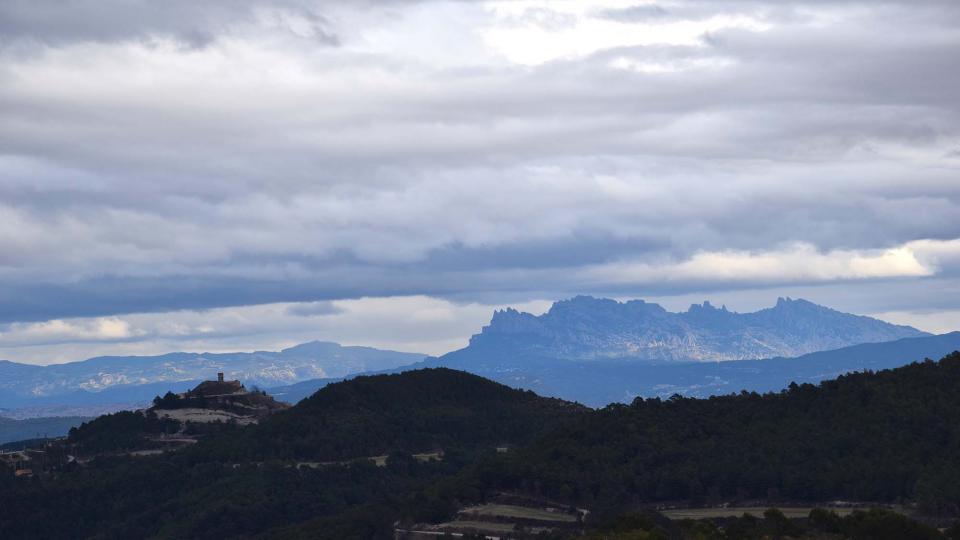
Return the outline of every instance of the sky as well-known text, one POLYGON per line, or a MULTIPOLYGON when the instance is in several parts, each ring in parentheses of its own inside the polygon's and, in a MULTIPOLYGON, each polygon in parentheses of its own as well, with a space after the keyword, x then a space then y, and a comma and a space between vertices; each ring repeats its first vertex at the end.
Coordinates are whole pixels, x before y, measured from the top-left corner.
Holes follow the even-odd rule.
POLYGON ((676 311, 703 300, 750 312, 787 295, 940 333, 960 328, 960 3, 953 0, 743 0, 528 2, 358 0, 354 2, 191 0, 0 0, 0 358, 42 365, 102 354, 151 354, 172 351, 272 350, 315 338, 438 355, 463 346, 501 306, 541 313, 554 301, 577 294, 652 300, 676 311))

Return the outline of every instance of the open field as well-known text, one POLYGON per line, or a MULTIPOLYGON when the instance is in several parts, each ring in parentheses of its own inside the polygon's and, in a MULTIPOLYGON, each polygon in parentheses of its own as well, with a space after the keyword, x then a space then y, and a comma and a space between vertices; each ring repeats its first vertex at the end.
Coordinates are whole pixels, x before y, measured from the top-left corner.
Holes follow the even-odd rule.
POLYGON ((208 423, 217 422, 229 422, 233 421, 240 425, 245 425, 256 423, 257 419, 252 416, 242 415, 227 411, 212 409, 190 408, 180 408, 182 409, 160 410, 156 410, 158 417, 170 418, 183 423, 188 422, 208 423))
POLYGON ((456 519, 442 523, 413 525, 409 529, 397 530, 398 538, 411 539, 422 539, 444 534, 455 536, 468 532, 476 532, 491 538, 510 535, 521 528, 526 533, 534 534, 559 530, 577 531, 580 527, 577 516, 586 514, 587 510, 579 509, 577 514, 569 514, 561 504, 505 493, 501 493, 489 503, 467 507, 459 511, 456 519))
POLYGON ((466 516, 491 516, 524 519, 530 519, 543 521, 571 523, 576 521, 576 516, 560 512, 552 512, 546 509, 500 504, 486 504, 478 506, 466 508, 460 512, 466 516))
POLYGON ((494 532, 501 533, 514 531, 514 524, 510 523, 503 523, 479 521, 462 521, 458 520, 441 524, 441 528, 445 530, 448 529, 475 530, 487 532, 494 532))
MULTIPOLYGON (((749 506, 751 507, 727 507, 705 508, 671 509, 659 511, 665 516, 672 520, 689 519, 702 519, 726 517, 738 517, 744 514, 751 514, 757 517, 762 517, 764 512, 770 507, 749 506)), ((788 518, 806 518, 814 507, 776 507, 788 518)), ((841 516, 848 515, 858 508, 844 507, 823 507, 836 513, 841 516)))

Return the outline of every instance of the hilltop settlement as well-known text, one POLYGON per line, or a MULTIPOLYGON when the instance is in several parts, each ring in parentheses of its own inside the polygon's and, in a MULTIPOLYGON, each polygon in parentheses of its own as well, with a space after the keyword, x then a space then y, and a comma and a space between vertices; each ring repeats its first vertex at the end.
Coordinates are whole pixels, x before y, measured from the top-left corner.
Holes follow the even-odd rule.
POLYGON ((150 408, 134 411, 123 411, 88 422, 70 430, 69 436, 0 453, 0 463, 12 468, 17 476, 31 476, 55 469, 69 463, 85 464, 98 457, 127 455, 136 457, 153 455, 195 444, 204 436, 232 427, 256 424, 272 414, 290 408, 287 404, 277 401, 265 392, 257 389, 249 390, 238 380, 224 380, 224 373, 218 373, 216 380, 203 381, 194 388, 182 393, 169 392, 162 397, 157 396, 150 408))

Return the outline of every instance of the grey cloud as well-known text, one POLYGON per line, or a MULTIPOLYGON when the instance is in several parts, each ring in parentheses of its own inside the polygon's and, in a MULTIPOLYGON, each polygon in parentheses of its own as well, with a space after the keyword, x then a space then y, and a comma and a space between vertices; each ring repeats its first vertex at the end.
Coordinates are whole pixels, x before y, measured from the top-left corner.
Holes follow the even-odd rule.
POLYGON ((553 238, 543 241, 520 242, 510 244, 469 247, 460 243, 444 246, 430 251, 428 255, 413 265, 419 271, 458 271, 462 272, 504 269, 533 269, 574 267, 617 260, 627 253, 631 254, 656 253, 670 247, 663 239, 635 237, 618 238, 607 232, 592 233, 588 231, 578 231, 568 236, 553 238))
MULTIPOLYGON (((94 167, 121 175, 153 169, 161 162, 166 176, 196 174, 214 178, 262 178, 279 170, 299 184, 324 178, 342 178, 371 163, 383 165, 461 165, 482 160, 511 163, 573 155, 662 155, 676 157, 792 159, 800 151, 814 158, 840 154, 868 140, 921 143, 955 135, 957 115, 950 90, 958 84, 956 43, 884 46, 868 34, 858 43, 837 35, 716 33, 711 56, 737 62, 732 68, 654 76, 611 71, 607 66, 610 54, 522 73, 493 71, 473 76, 435 81, 448 96, 438 100, 431 95, 370 95, 370 101, 351 111, 352 97, 343 95, 343 118, 318 118, 314 129, 293 140, 268 136, 283 131, 299 112, 270 101, 244 110, 157 110, 131 109, 127 120, 90 114, 98 109, 50 109, 10 90, 4 100, 15 106, 0 137, 4 146, 19 154, 43 153, 86 168, 94 167), (705 114, 716 116, 715 132, 684 128, 682 121, 705 114), (91 123, 108 122, 112 127, 92 139, 85 137, 91 123), (230 160, 210 161, 207 154, 231 152, 230 160), (498 118, 515 122, 497 130, 490 120, 498 118), (56 118, 56 124, 36 124, 31 118, 56 118), (189 141, 183 138, 184 127, 192 132, 189 141), (560 111, 563 122, 551 121, 560 111)), ((704 52, 637 49, 619 53, 640 60, 710 60, 704 52)))
MULTIPOLYGON (((578 282, 577 268, 622 260, 681 261, 701 251, 742 250, 760 252, 804 241, 824 250, 889 248, 920 238, 960 238, 958 162, 946 155, 960 136, 960 114, 954 93, 960 85, 960 33, 942 21, 955 20, 960 9, 950 2, 886 3, 874 10, 857 3, 806 3, 807 11, 841 10, 849 22, 811 26, 797 10, 782 11, 770 2, 689 2, 668 5, 669 18, 703 19, 709 13, 759 10, 773 25, 767 32, 721 29, 694 46, 618 47, 529 67, 494 62, 440 69, 412 59, 345 48, 314 50, 280 40, 257 54, 276 53, 264 65, 245 66, 247 47, 126 57, 146 35, 167 35, 195 45, 256 17, 249 5, 230 2, 157 4, 119 3, 105 15, 84 3, 54 4, 16 2, 0 4, 0 33, 8 40, 38 40, 56 49, 26 60, 9 54, 0 70, 0 213, 0 322, 214 307, 286 301, 317 301, 373 295, 428 294, 458 299, 555 297, 578 292, 647 295, 751 286, 727 281, 629 285, 578 282), (660 71, 611 67, 617 61, 671 67, 660 71), (83 40, 105 44, 84 52, 81 66, 72 45, 83 40), (228 76, 183 75, 190 63, 228 76)), ((294 1, 269 4, 302 15, 326 32, 336 32, 320 12, 294 1)))
POLYGON ((343 312, 342 308, 340 308, 333 303, 328 301, 317 301, 315 302, 299 303, 291 305, 287 310, 288 313, 296 316, 307 317, 335 315, 343 312))
POLYGON ((597 10, 596 16, 603 18, 624 22, 632 23, 639 22, 645 22, 650 20, 661 19, 670 15, 669 11, 658 5, 652 4, 640 4, 623 8, 597 10))
POLYGON ((237 2, 226 0, 168 0, 160 2, 145 0, 59 0, 39 2, 27 0, 8 0, 0 4, 0 42, 27 39, 54 46, 84 41, 103 42, 134 40, 147 40, 157 37, 171 37, 190 47, 203 47, 228 30, 231 25, 251 23, 257 16, 257 10, 273 9, 299 16, 310 23, 312 35, 320 44, 338 45, 338 37, 330 31, 327 20, 312 7, 312 3, 296 0, 270 0, 266 2, 237 2))
POLYGON ((874 12, 889 15, 894 14, 902 20, 922 20, 929 23, 947 24, 957 17, 950 0, 806 0, 798 2, 785 2, 778 0, 680 0, 676 1, 639 3, 625 8, 598 11, 599 15, 625 22, 648 22, 643 17, 646 11, 655 14, 661 7, 672 19, 685 20, 700 20, 718 15, 750 13, 763 15, 768 20, 783 22, 797 22, 816 17, 818 10, 856 10, 860 12, 874 12), (633 14, 637 19, 631 20, 633 14))
MULTIPOLYGON (((846 312, 864 314, 903 310, 914 312, 955 310, 960 299, 960 280, 953 278, 928 278, 919 280, 888 280, 879 284, 875 282, 849 282, 830 284, 804 285, 778 285, 774 287, 746 288, 727 290, 713 289, 690 292, 681 290, 671 291, 672 295, 659 297, 657 292, 646 292, 644 297, 662 303, 672 309, 684 309, 692 303, 700 303, 706 298, 716 305, 727 303, 730 308, 737 311, 752 311, 769 306, 772 298, 779 295, 805 299, 846 312)), ((625 295, 629 297, 638 291, 630 291, 625 295)))
POLYGON ((108 276, 69 283, 3 283, 0 287, 0 323, 42 321, 54 318, 88 317, 183 310, 197 310, 285 302, 305 302, 288 308, 288 314, 303 317, 337 314, 337 308, 328 301, 365 297, 425 295, 465 302, 504 303, 549 298, 562 298, 581 293, 606 296, 643 297, 697 293, 704 295, 725 291, 764 289, 772 296, 783 290, 802 290, 818 298, 847 289, 857 289, 862 305, 867 295, 877 294, 870 305, 872 310, 949 308, 960 303, 960 267, 950 265, 939 277, 920 279, 835 279, 825 283, 818 280, 775 279, 746 281, 720 278, 630 283, 606 282, 588 278, 578 271, 579 266, 551 266, 532 269, 503 265, 499 268, 476 268, 440 269, 429 263, 390 266, 366 264, 332 267, 320 266, 297 279, 270 279, 212 274, 204 275, 164 275, 153 277, 108 276))

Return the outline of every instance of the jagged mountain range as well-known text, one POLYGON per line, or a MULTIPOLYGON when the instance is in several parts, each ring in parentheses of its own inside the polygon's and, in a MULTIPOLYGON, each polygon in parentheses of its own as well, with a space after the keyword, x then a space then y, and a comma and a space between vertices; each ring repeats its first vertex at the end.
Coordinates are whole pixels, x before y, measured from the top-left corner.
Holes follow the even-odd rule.
MULTIPOLYGON (((490 323, 462 349, 391 371, 395 372, 422 367, 444 367, 467 371, 511 386, 596 406, 635 398, 678 394, 699 397, 750 390, 763 392, 782 389, 792 381, 815 382, 852 371, 897 367, 927 357, 938 358, 960 348, 960 332, 934 336, 910 327, 894 325, 868 317, 847 314, 806 301, 780 298, 774 307, 751 313, 735 313, 705 302, 680 313, 672 313, 657 305, 640 300, 625 302, 581 296, 556 303, 540 317, 510 309, 495 312, 490 323)), ((300 382, 270 389, 279 399, 294 403, 340 378, 327 378, 300 382)))
MULTIPOLYGON (((774 307, 751 313, 737 313, 703 302, 681 313, 670 312, 657 304, 636 300, 625 302, 581 296, 556 303, 540 317, 510 309, 495 312, 489 325, 471 339, 468 347, 425 362, 430 365, 447 366, 483 375, 509 384, 539 389, 553 395, 560 395, 543 386, 544 367, 554 371, 573 362, 580 378, 593 369, 609 372, 609 363, 672 363, 788 357, 864 343, 881 342, 928 335, 916 329, 840 312, 803 300, 779 299, 774 307)), ((21 418, 42 415, 87 415, 90 407, 127 408, 170 390, 182 391, 221 372, 248 385, 270 388, 293 385, 304 381, 333 380, 359 373, 392 370, 404 366, 423 365, 424 355, 380 350, 364 347, 345 347, 329 342, 311 342, 277 352, 229 353, 177 353, 148 357, 101 357, 74 363, 40 366, 0 361, 0 407, 15 409, 21 418)), ((641 385, 631 383, 631 389, 658 382, 646 381, 641 385)), ((588 402, 597 403, 601 398, 600 393, 588 402)), ((562 378, 574 371, 564 368, 562 378)))
MULTIPOLYGON (((559 397, 599 408, 613 402, 630 402, 637 396, 666 398, 674 394, 700 398, 744 391, 767 392, 783 390, 791 383, 815 383, 854 371, 889 369, 930 358, 939 358, 960 349, 960 331, 947 334, 902 339, 890 342, 867 343, 793 357, 711 363, 697 362, 627 362, 616 360, 575 361, 533 356, 517 357, 496 357, 465 349, 437 359, 429 359, 420 364, 425 367, 440 366, 464 370, 514 387, 530 389, 541 395, 559 397)), ((299 383, 298 388, 304 388, 309 383, 299 383)))
POLYGON ((0 407, 13 408, 42 403, 64 403, 91 404, 90 397, 98 396, 97 402, 121 403, 137 399, 149 399, 156 393, 162 394, 168 388, 176 391, 192 386, 198 381, 215 377, 217 372, 224 372, 227 378, 241 380, 249 386, 273 386, 322 377, 339 377, 358 372, 387 369, 414 363, 423 359, 426 355, 382 350, 366 347, 342 346, 336 343, 314 341, 276 352, 262 351, 247 353, 175 353, 158 356, 99 357, 79 362, 42 366, 0 361, 0 407))
MULTIPOLYGON (((702 398, 745 391, 767 392, 783 390, 792 382, 815 383, 855 371, 891 369, 928 358, 940 358, 960 349, 960 331, 947 334, 907 338, 889 342, 862 344, 789 358, 778 358, 711 363, 697 362, 626 362, 619 360, 594 360, 589 362, 533 356, 503 356, 489 355, 467 348, 415 364, 381 372, 394 373, 420 368, 443 367, 470 372, 515 388, 530 389, 541 395, 562 398, 598 408, 613 402, 630 402, 637 396, 666 398, 674 394, 702 398)), ((311 380, 269 389, 269 393, 286 402, 295 403, 322 388, 346 378, 328 378, 311 380)))
POLYGON ((604 360, 624 358, 663 361, 718 361, 789 357, 864 343, 889 341, 929 334, 908 326, 899 326, 868 317, 844 313, 800 299, 779 298, 774 307, 751 313, 738 313, 712 306, 709 302, 691 306, 687 312, 670 312, 658 304, 637 300, 622 302, 585 296, 578 296, 569 300, 557 302, 545 313, 539 316, 508 309, 495 312, 490 324, 472 338, 468 348, 488 351, 492 354, 511 353, 571 360, 604 360))

